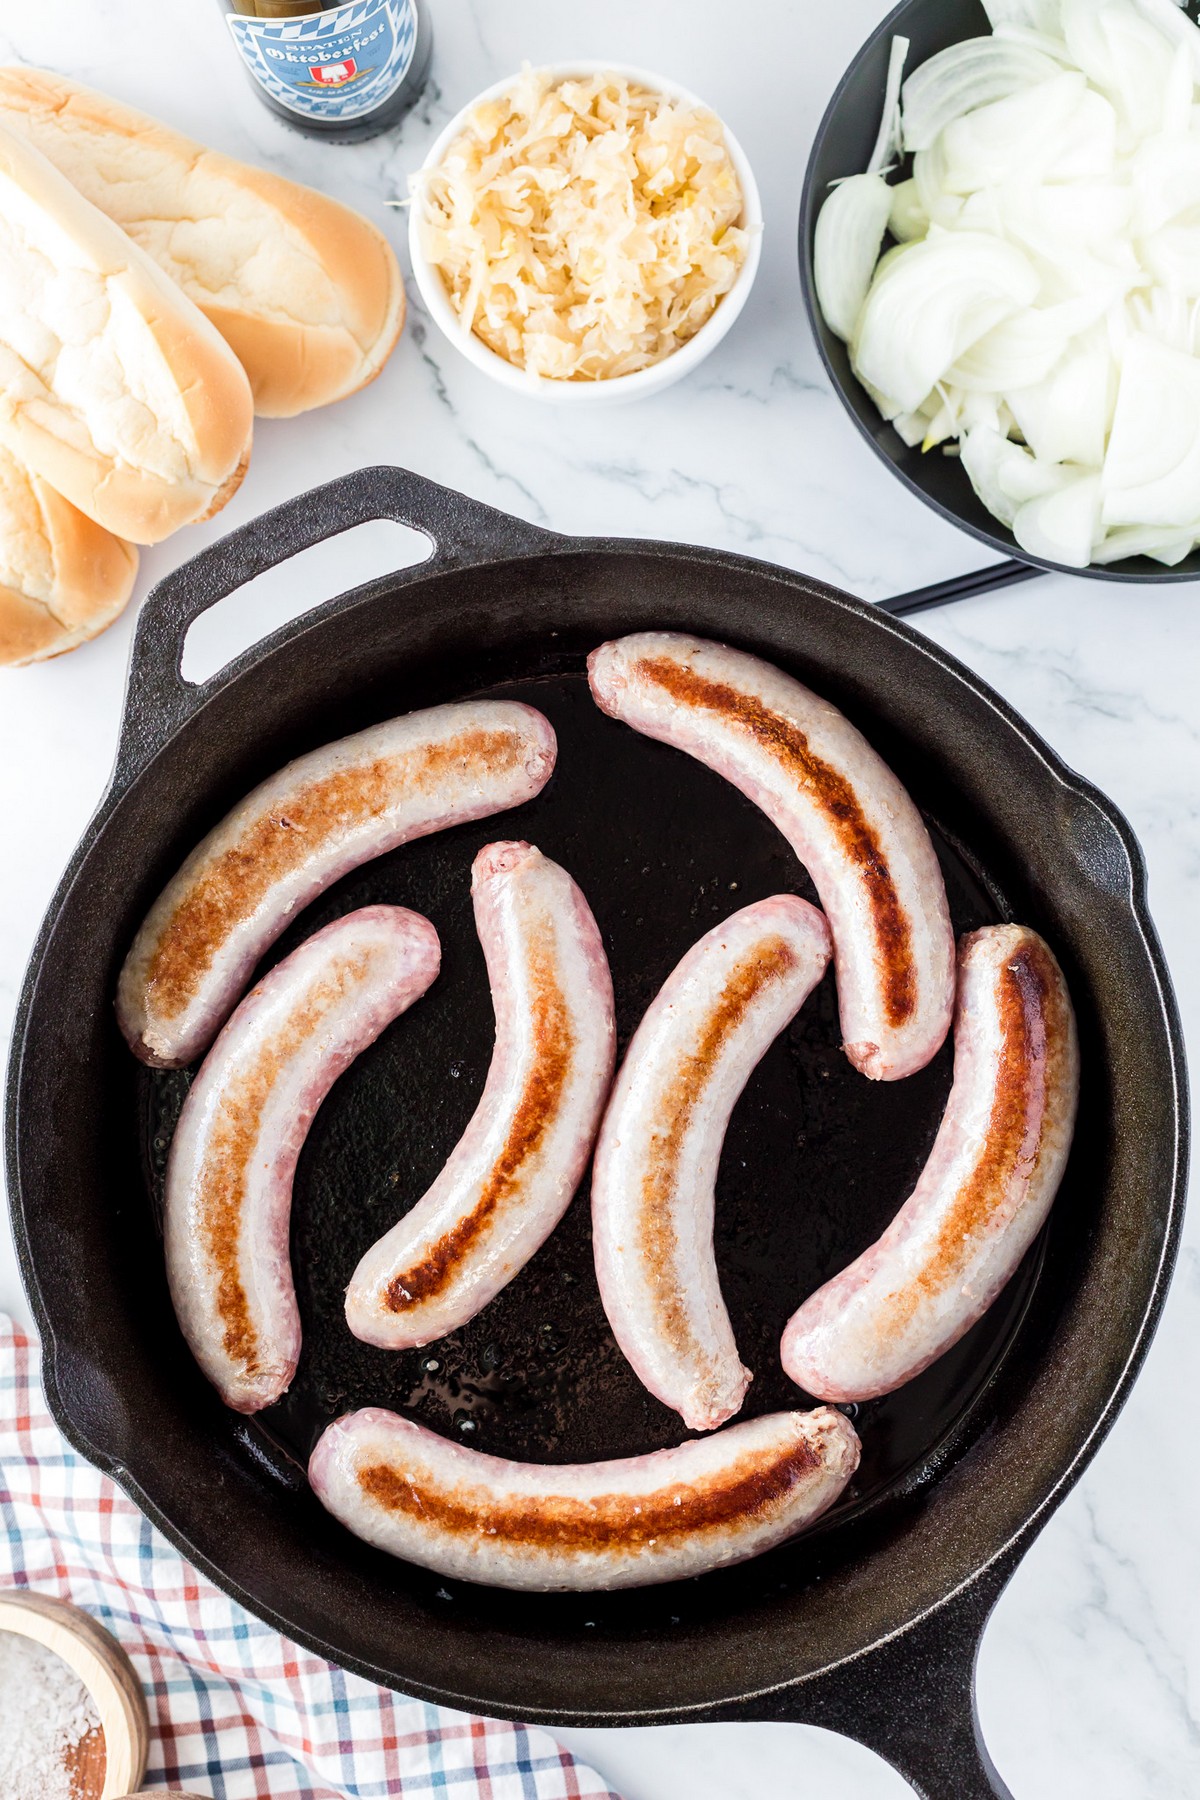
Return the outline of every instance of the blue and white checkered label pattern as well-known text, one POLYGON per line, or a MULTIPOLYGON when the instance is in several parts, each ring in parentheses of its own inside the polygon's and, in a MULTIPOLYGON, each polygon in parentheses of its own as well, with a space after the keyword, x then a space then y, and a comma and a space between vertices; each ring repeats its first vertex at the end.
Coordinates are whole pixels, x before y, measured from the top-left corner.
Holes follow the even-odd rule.
POLYGON ((301 18, 267 21, 228 14, 227 19, 234 41, 248 67, 270 97, 297 115, 327 122, 358 120, 387 100, 403 80, 413 59, 418 24, 413 0, 354 0, 349 4, 301 18))

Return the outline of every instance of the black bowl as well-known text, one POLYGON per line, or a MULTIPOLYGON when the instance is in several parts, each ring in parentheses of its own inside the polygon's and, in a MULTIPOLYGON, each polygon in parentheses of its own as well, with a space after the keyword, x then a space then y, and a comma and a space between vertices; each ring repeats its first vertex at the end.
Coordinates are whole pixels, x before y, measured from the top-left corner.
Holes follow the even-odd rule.
POLYGON ((906 485, 936 511, 1004 555, 1047 569, 1117 581, 1185 581, 1200 578, 1200 549, 1171 569, 1143 556, 1130 557, 1111 565, 1078 569, 1029 554, 978 499, 958 459, 911 448, 883 418, 852 370, 847 347, 826 324, 816 299, 813 271, 813 244, 817 214, 833 180, 865 170, 878 130, 892 38, 898 34, 910 40, 907 73, 953 43, 990 32, 989 20, 979 0, 902 0, 864 45, 836 89, 817 132, 810 157, 802 199, 799 236, 801 274, 806 306, 822 357, 833 386, 865 438, 906 485))

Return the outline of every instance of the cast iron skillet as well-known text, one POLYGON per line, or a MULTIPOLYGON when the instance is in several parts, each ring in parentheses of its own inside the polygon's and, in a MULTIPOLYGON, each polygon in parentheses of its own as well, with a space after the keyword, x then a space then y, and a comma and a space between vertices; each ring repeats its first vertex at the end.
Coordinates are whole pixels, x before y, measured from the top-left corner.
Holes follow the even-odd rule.
MULTIPOLYGON (((601 1724, 732 1718, 809 1720, 862 1738, 934 1800, 1005 1794, 973 1723, 973 1662, 982 1624, 1022 1551, 1079 1474, 1124 1400, 1156 1321, 1175 1252, 1184 1164, 1184 1070, 1177 1017, 1145 902, 1142 861, 1126 822, 971 674, 905 626, 803 576, 704 548, 556 537, 397 470, 372 469, 290 502, 216 544, 157 587, 139 619, 116 774, 42 926, 18 1012, 8 1089, 8 1173, 22 1267, 45 1347, 48 1401, 70 1441, 116 1478, 177 1545, 226 1591, 303 1644, 388 1686, 495 1715, 601 1724), (423 1352, 392 1356, 354 1343, 342 1322, 341 1291, 361 1249, 427 1185, 473 1108, 490 1054, 492 1019, 467 899, 470 857, 488 839, 524 835, 567 863, 592 901, 612 956, 623 1040, 662 977, 699 933, 737 906, 802 879, 783 841, 749 803, 699 765, 600 716, 582 684, 583 654, 609 634, 670 625, 731 639, 800 674, 858 719, 928 814, 945 864, 957 926, 1010 916, 1041 928, 1063 961, 1081 1017, 1085 1081, 1076 1149, 1049 1228, 1004 1297, 957 1350, 896 1396, 858 1409, 865 1462, 846 1501, 807 1537, 739 1570, 616 1596, 515 1596, 444 1581, 368 1549, 325 1515, 307 1489, 300 1465, 322 1423, 352 1404, 386 1402, 482 1448, 544 1460, 625 1454, 680 1440, 679 1420, 641 1390, 607 1335, 591 1268, 585 1193, 525 1273, 464 1331, 423 1352), (387 898, 427 911, 443 934, 445 970, 437 986, 343 1077, 317 1118, 298 1172, 293 1244, 306 1346, 292 1394, 255 1423, 224 1410, 183 1347, 167 1297, 155 1213, 166 1143, 188 1077, 144 1072, 121 1044, 111 1012, 116 973, 143 911, 190 846, 249 786, 295 753, 409 707, 481 692, 519 693, 545 707, 560 734, 560 769, 543 797, 517 812, 410 846, 350 876, 308 910, 274 954, 348 907, 387 898), (178 673, 184 628, 211 603, 300 549, 375 516, 405 521, 434 540, 431 560, 333 599, 193 688, 178 673)), ((777 1363, 778 1333, 794 1304, 874 1236, 906 1193, 932 1139, 949 1080, 949 1054, 906 1083, 869 1084, 842 1058, 828 984, 762 1064, 735 1116, 722 1166, 717 1249, 743 1356, 756 1371, 750 1412, 797 1402, 777 1363)))
MULTIPOLYGON (((879 124, 892 37, 899 35, 910 39, 905 71, 911 72, 935 54, 964 39, 991 33, 988 17, 980 0, 902 0, 863 45, 832 97, 814 139, 802 197, 799 234, 800 266, 806 306, 821 356, 835 391, 866 440, 907 486, 937 512, 1001 552, 1033 567, 1102 579, 1144 582, 1195 581, 1200 574, 1200 549, 1171 569, 1145 556, 1130 557, 1112 565, 1071 568, 1028 553, 978 499, 958 459, 908 446, 884 419, 853 372, 846 345, 827 326, 816 300, 813 273, 813 241, 817 216, 832 181, 866 168, 879 124)), ((1195 0, 1189 0, 1187 11, 1195 17, 1195 0)))

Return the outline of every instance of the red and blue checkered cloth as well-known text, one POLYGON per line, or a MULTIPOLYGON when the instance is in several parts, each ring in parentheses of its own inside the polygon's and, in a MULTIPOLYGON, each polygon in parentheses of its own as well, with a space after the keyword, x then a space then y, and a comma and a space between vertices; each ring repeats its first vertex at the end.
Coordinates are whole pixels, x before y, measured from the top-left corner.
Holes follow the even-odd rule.
POLYGON ((49 1416, 39 1384, 38 1347, 0 1313, 0 1496, 5 1534, 0 1550, 0 1582, 67 1598, 99 1618, 127 1650, 147 1692, 153 1733, 146 1783, 202 1792, 223 1800, 407 1800, 433 1795, 452 1800, 619 1800, 594 1772, 574 1760, 543 1730, 474 1717, 392 1694, 307 1653, 260 1622, 206 1581, 176 1552, 114 1484, 71 1451, 49 1416))

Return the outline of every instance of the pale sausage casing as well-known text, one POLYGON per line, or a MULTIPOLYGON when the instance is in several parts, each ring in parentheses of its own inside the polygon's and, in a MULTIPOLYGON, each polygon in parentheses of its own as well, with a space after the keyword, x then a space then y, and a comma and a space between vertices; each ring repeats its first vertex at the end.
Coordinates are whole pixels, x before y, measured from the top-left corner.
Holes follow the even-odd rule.
POLYGON ((488 844, 473 862, 472 887, 478 933, 485 953, 496 1016, 495 1048, 483 1094, 468 1127, 431 1188, 361 1259, 348 1290, 345 1313, 351 1330, 365 1341, 393 1349, 423 1345, 459 1327, 484 1307, 529 1260, 564 1215, 588 1160, 614 1068, 615 1032, 612 983, 600 933, 582 892, 566 871, 531 845, 519 841, 488 844))
POLYGON ((153 1066, 184 1066, 208 1047, 262 955, 296 913, 348 870, 416 838, 517 806, 539 793, 553 770, 556 748, 553 730, 540 712, 514 701, 475 701, 438 707, 393 719, 304 755, 261 784, 204 838, 152 906, 121 971, 117 1000, 118 1023, 135 1054, 153 1066))
POLYGON ((588 659, 592 693, 603 710, 639 731, 688 752, 731 782, 760 807, 785 836, 812 878, 832 931, 844 1051, 855 1067, 873 1079, 896 1080, 922 1068, 937 1052, 949 1029, 954 995, 954 943, 941 871, 925 825, 903 786, 858 730, 832 705, 774 666, 718 643, 673 633, 640 633, 604 644, 588 659))
POLYGON ((229 1406, 251 1413, 277 1400, 290 1383, 299 1354, 301 1329, 288 1254, 292 1188, 297 1160, 315 1113, 337 1077, 378 1034, 428 988, 438 972, 441 947, 429 921, 401 907, 374 906, 351 913, 317 932, 259 982, 237 1008, 202 1066, 184 1104, 169 1153, 164 1220, 167 1273, 176 1313, 192 1353, 229 1406))
POLYGON ((893 1390, 923 1370, 961 1338, 1004 1288, 1047 1217, 1066 1163, 1075 1120, 1078 1088, 1078 1043, 1073 1009, 1061 970, 1041 936, 1026 927, 1001 924, 965 936, 960 949, 953 1086, 933 1148, 912 1194, 879 1240, 799 1307, 782 1339, 782 1363, 791 1379, 811 1395, 842 1402, 869 1399, 893 1390))
POLYGON ((685 1578, 757 1555, 803 1530, 839 1497, 857 1467, 861 1447, 851 1423, 833 1409, 784 1413, 748 1421, 675 1448, 618 1461, 552 1466, 517 1463, 466 1449, 384 1409, 369 1408, 338 1419, 321 1435, 309 1465, 310 1482, 323 1505, 354 1533, 380 1549, 453 1578, 513 1589, 616 1589, 685 1578))
POLYGON ((721 1292, 713 1248, 714 1192, 720 1155, 731 1112, 754 1068, 820 980, 830 959, 830 935, 823 915, 798 896, 782 894, 745 907, 704 936, 682 959, 650 1006, 629 1047, 600 1131, 592 1187, 594 1253, 601 1296, 617 1342, 646 1388, 679 1413, 691 1429, 712 1429, 737 1412, 752 1376, 740 1360, 721 1292))

